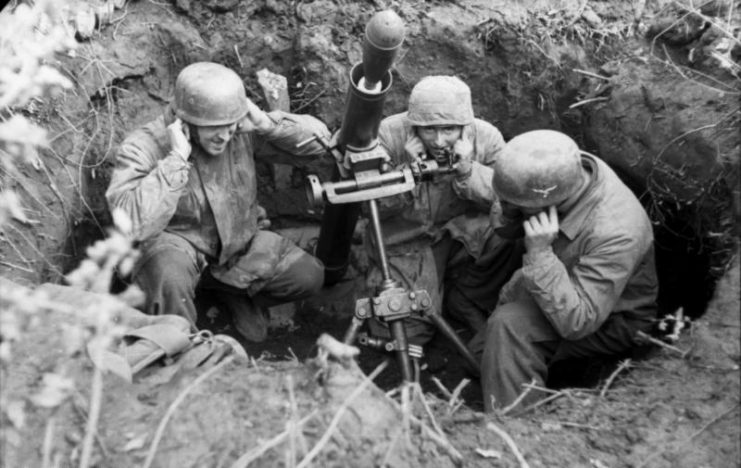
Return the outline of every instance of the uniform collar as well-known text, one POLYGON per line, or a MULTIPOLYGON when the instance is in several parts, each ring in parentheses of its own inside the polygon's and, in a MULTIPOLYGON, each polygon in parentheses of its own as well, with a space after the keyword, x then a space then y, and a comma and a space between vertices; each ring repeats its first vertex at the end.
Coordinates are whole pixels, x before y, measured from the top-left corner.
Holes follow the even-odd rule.
POLYGON ((586 155, 582 155, 582 165, 591 175, 588 187, 581 195, 559 223, 559 229, 568 239, 572 240, 581 232, 584 225, 597 200, 595 196, 601 174, 597 162, 590 156, 586 155))

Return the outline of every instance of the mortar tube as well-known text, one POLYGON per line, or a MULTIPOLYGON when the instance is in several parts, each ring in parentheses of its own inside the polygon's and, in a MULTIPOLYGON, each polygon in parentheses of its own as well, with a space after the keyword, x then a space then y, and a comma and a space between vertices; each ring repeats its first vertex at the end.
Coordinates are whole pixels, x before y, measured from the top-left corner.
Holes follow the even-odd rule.
MULTIPOLYGON (((360 82, 363 77, 363 63, 354 65, 350 75, 351 81, 347 96, 345 116, 338 138, 338 148, 344 155, 347 150, 357 152, 369 150, 377 146, 377 136, 383 109, 384 102, 392 83, 391 71, 387 71, 385 76, 381 81, 381 92, 370 92, 360 88, 360 82)), ((350 203, 338 205, 326 204, 322 219, 319 238, 316 245, 315 256, 323 262, 325 267, 325 286, 334 285, 342 279, 349 265, 350 250, 355 226, 360 214, 360 203, 350 203)), ((335 168, 332 181, 341 180, 339 170, 335 168)))

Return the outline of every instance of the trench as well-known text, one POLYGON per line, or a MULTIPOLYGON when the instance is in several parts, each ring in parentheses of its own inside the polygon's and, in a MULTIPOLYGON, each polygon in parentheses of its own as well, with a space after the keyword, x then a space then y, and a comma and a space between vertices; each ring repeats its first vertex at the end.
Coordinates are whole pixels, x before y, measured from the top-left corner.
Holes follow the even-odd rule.
MULTIPOLYGON (((418 78, 431 74, 457 74, 472 88, 476 116, 495 124, 507 139, 533 128, 554 128, 569 134, 587 151, 600 155, 600 149, 613 143, 597 140, 591 130, 589 111, 575 112, 568 105, 585 92, 585 82, 577 76, 548 68, 548 62, 534 49, 525 49, 518 43, 509 48, 485 46, 483 52, 440 34, 431 38, 411 37, 404 59, 394 69, 394 86, 386 102, 384 115, 403 111, 409 91, 418 78), (517 67, 530 70, 545 67, 536 81, 529 82, 516 71, 517 67)), ((718 227, 707 222, 701 208, 666 210, 655 228, 657 268, 660 282, 659 309, 661 314, 672 312, 680 306, 692 317, 702 316, 712 296, 724 264, 730 256, 724 243, 710 235, 718 227)), ((293 110, 322 117, 332 130, 340 127, 344 105, 344 89, 333 81, 337 76, 327 74, 328 64, 350 67, 316 51, 292 49, 288 51, 255 53, 252 62, 256 69, 263 65, 288 78, 293 110), (314 90, 306 86, 313 82, 314 90)), ((327 332, 340 338, 348 326, 353 303, 345 297, 340 311, 324 312, 323 297, 298 305, 291 327, 272 330, 268 341, 260 344, 244 343, 248 353, 283 358, 293 356, 304 359, 315 354, 314 342, 320 333, 327 332)), ((283 190, 276 187, 274 166, 262 163, 258 167, 261 203, 266 206, 275 228, 299 227, 316 224, 318 217, 305 214, 301 199, 304 177, 315 168, 293 169, 283 190), (288 197, 292 202, 289 210, 281 197, 288 197)), ((453 347, 439 338, 428 347, 423 380, 426 386, 434 390, 430 377, 436 376, 449 388, 454 388, 466 374, 457 363, 453 347)), ((84 256, 84 248, 103 236, 100 226, 108 222, 109 216, 104 205, 97 203, 94 212, 73 227, 67 243, 67 252, 72 259, 66 267, 71 268, 84 256)), ((593 385, 608 372, 616 359, 571 362, 558 366, 551 377, 550 385, 593 385)), ((643 175, 621 165, 611 164, 626 183, 647 206, 654 202, 643 175)), ((235 68, 241 68, 228 47, 210 51, 213 58, 235 68)), ((385 356, 370 350, 361 355, 360 364, 368 371, 385 356)), ((218 331, 229 327, 222 317, 216 316, 201 324, 218 331)), ((87 198, 101 200, 101 182, 86 184, 87 198)), ((463 396, 475 406, 481 402, 476 386, 471 384, 463 396)), ((241 73, 251 90, 250 95, 260 105, 260 95, 254 94, 254 78, 242 69, 241 73)), ((198 297, 199 310, 204 314, 214 302, 205 293, 198 297)), ((393 386, 399 381, 400 375, 390 371, 380 386, 393 386)), ((731 200, 731 187, 720 185, 717 198, 731 200)), ((565 56, 570 66, 586 66, 577 60, 565 56)), ((357 276, 344 281, 346 285, 359 285, 357 276)), ((113 285, 114 291, 125 286, 125 279, 113 285)), ((331 297, 337 291, 326 291, 327 301, 337 301, 331 297)), ((225 34, 231 38, 240 29, 225 34)), ((203 24, 195 24, 206 35, 203 24)), ((297 48, 298 38, 290 40, 297 48)))

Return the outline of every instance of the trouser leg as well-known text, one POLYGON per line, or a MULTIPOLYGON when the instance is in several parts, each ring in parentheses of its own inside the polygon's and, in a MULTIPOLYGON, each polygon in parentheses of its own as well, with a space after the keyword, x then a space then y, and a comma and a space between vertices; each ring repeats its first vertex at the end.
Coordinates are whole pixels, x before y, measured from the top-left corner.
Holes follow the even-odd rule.
MULTIPOLYGON (((522 386, 532 381, 539 386, 544 386, 548 375, 548 368, 555 361, 567 358, 622 354, 635 346, 634 338, 637 330, 650 326, 646 321, 629 321, 621 314, 612 314, 597 332, 578 340, 568 341, 561 338, 533 300, 524 300, 499 306, 489 318, 485 332, 477 334, 469 345, 473 353, 481 358, 481 379, 486 411, 511 404, 525 390, 522 386)), ((542 392, 530 391, 518 406, 523 408, 543 397, 542 392)))
POLYGON ((465 323, 474 331, 484 330, 486 327, 488 313, 476 303, 468 298, 455 284, 446 289, 445 301, 446 309, 449 315, 454 318, 465 323))
POLYGON ((324 267, 318 259, 302 250, 298 246, 292 245, 289 251, 279 265, 273 278, 267 282, 255 297, 256 302, 264 306, 270 306, 304 299, 318 293, 322 287, 324 280, 324 267))
POLYGON ((264 340, 267 334, 268 322, 264 308, 283 303, 299 300, 315 294, 321 289, 324 279, 324 267, 320 261, 307 253, 291 242, 273 233, 261 232, 261 236, 253 241, 250 249, 240 260, 234 275, 224 274, 217 279, 211 271, 205 273, 200 287, 216 291, 216 300, 220 308, 231 315, 236 328, 247 339, 257 342, 264 340), (252 278, 252 280, 241 283, 239 271, 252 278), (221 279, 236 280, 236 284, 227 284, 221 279))
POLYGON ((209 271, 205 272, 201 284, 202 288, 218 291, 218 293, 250 298, 261 306, 268 307, 279 304, 303 299, 319 292, 323 284, 324 278, 324 267, 320 261, 297 246, 286 242, 280 255, 281 259, 271 271, 263 271, 265 278, 258 278, 251 284, 246 284, 242 287, 228 284, 218 279, 209 271), (259 287, 255 289, 254 285, 259 283, 259 287))
MULTIPOLYGON (((475 356, 481 356, 481 382, 485 409, 490 412, 495 408, 508 406, 524 391, 523 384, 534 381, 536 385, 544 386, 547 376, 548 364, 557 344, 558 336, 555 330, 533 302, 515 302, 498 307, 490 316, 485 330, 475 336, 470 345, 475 356)), ((531 391, 520 404, 524 406, 540 398, 539 392, 531 391)))
POLYGON ((133 279, 146 295, 145 312, 152 315, 171 314, 182 316, 191 322, 191 326, 195 329, 197 316, 196 308, 194 304, 195 290, 200 274, 196 251, 188 242, 177 236, 167 233, 163 233, 156 237, 146 242, 141 247, 142 255, 134 270, 133 279))
POLYGON ((521 267, 524 244, 518 240, 506 240, 493 237, 487 245, 487 251, 477 260, 466 265, 448 288, 446 292, 446 308, 450 316, 466 322, 474 332, 484 330, 486 319, 497 304, 500 290, 509 280, 514 272, 521 267))

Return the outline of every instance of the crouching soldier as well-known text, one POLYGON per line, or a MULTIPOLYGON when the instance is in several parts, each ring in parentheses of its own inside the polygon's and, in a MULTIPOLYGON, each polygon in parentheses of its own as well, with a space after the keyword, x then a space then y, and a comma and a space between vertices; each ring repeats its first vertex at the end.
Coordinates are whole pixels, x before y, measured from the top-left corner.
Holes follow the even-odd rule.
MULTIPOLYGON (((524 390, 523 385, 533 380, 543 387, 551 363, 564 358, 622 354, 636 345, 636 333, 651 329, 658 287, 655 271, 652 226, 646 213, 635 196, 602 160, 580 152, 575 142, 561 132, 538 130, 522 134, 509 141, 497 162, 493 183, 504 213, 509 214, 505 223, 523 226, 525 251, 522 265, 500 291, 498 305, 490 316, 486 327, 470 343, 471 350, 480 357, 484 403, 487 411, 511 404, 524 390)), ((521 408, 543 396, 531 391, 520 403, 521 408)))
MULTIPOLYGON (((429 293, 437 313, 441 312, 445 280, 450 279, 452 271, 479 256, 488 231, 488 214, 495 197, 491 185, 493 166, 504 145, 503 137, 496 127, 474 116, 470 89, 464 82, 454 76, 428 76, 419 81, 411 91, 407 111, 386 118, 380 124, 378 138, 394 165, 428 159, 435 160, 442 166, 452 166, 452 173, 437 176, 435 180, 419 184, 410 192, 378 200, 392 276, 410 290, 424 289, 429 293)), ((406 330, 411 343, 422 344, 430 339, 434 331, 429 321, 412 317, 406 321, 406 330)), ((380 284, 381 276, 379 268, 371 268, 367 279, 370 286, 380 284)), ((372 259, 376 250, 368 235, 367 245, 372 259)), ((375 329, 375 334, 384 335, 384 329, 375 329)), ((379 325, 371 320, 372 329, 379 325)))
POLYGON ((133 271, 133 278, 146 294, 146 312, 153 314, 175 314, 188 318, 195 329, 197 316, 194 300, 197 286, 216 290, 220 309, 230 313, 237 331, 251 341, 261 341, 267 336, 267 322, 262 307, 299 299, 315 293, 323 283, 323 264, 286 239, 262 228, 266 223, 265 212, 257 203, 257 184, 254 157, 270 158, 274 161, 298 163, 311 160, 325 151, 317 142, 296 148, 296 144, 316 134, 328 138, 329 132, 325 125, 313 117, 275 111, 267 114, 248 99, 241 79, 235 72, 217 63, 201 62, 186 66, 177 76, 173 100, 160 117, 130 134, 120 146, 106 197, 110 208, 122 208, 131 217, 135 237, 140 243, 141 256, 133 271))

